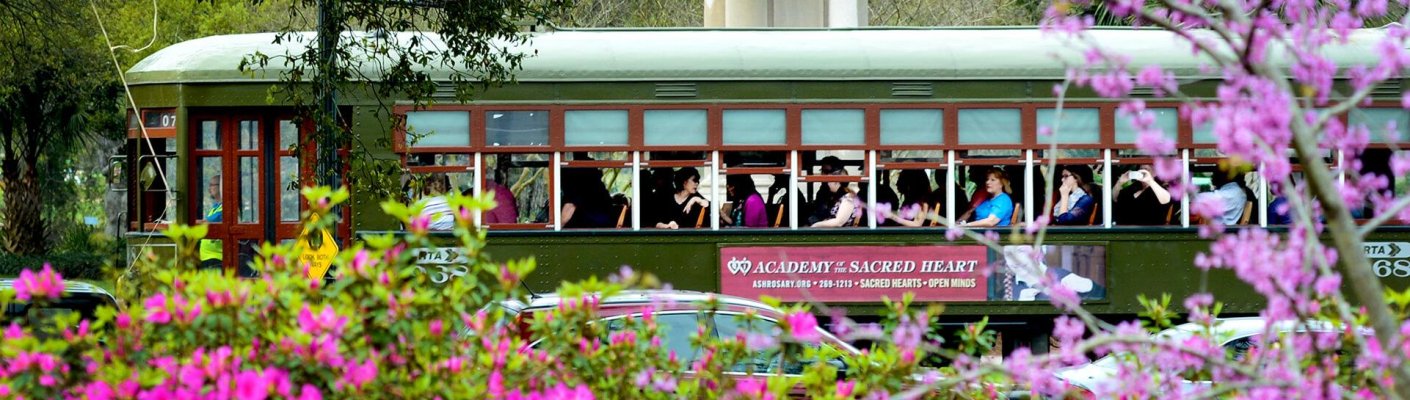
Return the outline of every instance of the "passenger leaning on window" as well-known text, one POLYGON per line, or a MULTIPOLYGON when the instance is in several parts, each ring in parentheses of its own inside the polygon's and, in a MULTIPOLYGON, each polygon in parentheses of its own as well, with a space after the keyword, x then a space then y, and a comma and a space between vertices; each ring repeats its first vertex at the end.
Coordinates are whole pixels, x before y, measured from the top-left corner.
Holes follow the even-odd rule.
MULTIPOLYGON (((832 204, 828 217, 811 225, 813 227, 841 227, 852 226, 861 215, 858 197, 850 187, 850 183, 836 182, 828 182, 824 185, 827 190, 819 190, 819 199, 816 199, 817 204, 832 204)), ((838 176, 848 175, 840 160, 834 157, 830 157, 823 160, 826 170, 831 171, 831 175, 838 176)))
POLYGON ((924 226, 930 215, 936 212, 931 207, 936 204, 931 195, 930 180, 922 170, 902 170, 897 179, 897 188, 904 197, 900 206, 896 207, 895 212, 888 212, 887 219, 902 226, 917 227, 924 226))
POLYGON ((1060 170, 1061 183, 1058 190, 1058 197, 1052 213, 1056 216, 1052 222, 1057 225, 1088 225, 1096 204, 1090 185, 1093 175, 1091 168, 1084 165, 1077 165, 1073 166, 1063 166, 1060 170))
POLYGON ((1010 225, 1014 210, 1014 204, 1009 195, 1011 188, 1007 175, 1001 170, 996 168, 989 171, 985 180, 984 191, 990 195, 988 199, 978 205, 974 210, 974 220, 961 225, 971 227, 1006 227, 1010 225))
POLYGON ((698 218, 690 218, 697 212, 706 212, 709 206, 708 200, 698 193, 700 175, 697 169, 690 167, 684 167, 674 173, 675 194, 670 196, 658 197, 658 201, 664 202, 654 206, 656 216, 655 227, 669 229, 678 229, 682 227, 695 227, 698 218))
POLYGON ((1171 212, 1171 195, 1153 175, 1151 165, 1143 165, 1120 176, 1114 188, 1120 188, 1117 196, 1113 197, 1113 207, 1115 222, 1119 225, 1168 225, 1171 212))

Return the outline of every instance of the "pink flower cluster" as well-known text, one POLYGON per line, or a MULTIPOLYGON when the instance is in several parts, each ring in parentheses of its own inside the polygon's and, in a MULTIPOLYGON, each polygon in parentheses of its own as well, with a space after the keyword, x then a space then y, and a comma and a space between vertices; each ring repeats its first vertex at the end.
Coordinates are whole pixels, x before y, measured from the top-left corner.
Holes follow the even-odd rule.
POLYGON ((37 299, 44 300, 58 300, 62 295, 66 286, 62 278, 52 268, 50 264, 45 263, 42 270, 37 273, 27 269, 21 271, 19 278, 14 283, 13 288, 16 294, 15 298, 21 301, 29 301, 37 299))

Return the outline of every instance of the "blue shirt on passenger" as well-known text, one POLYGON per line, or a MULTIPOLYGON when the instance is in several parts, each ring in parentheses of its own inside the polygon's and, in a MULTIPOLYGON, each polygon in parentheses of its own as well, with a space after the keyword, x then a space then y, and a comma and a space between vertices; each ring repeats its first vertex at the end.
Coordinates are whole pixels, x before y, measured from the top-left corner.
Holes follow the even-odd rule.
POLYGON ((991 216, 998 217, 998 223, 994 226, 1001 227, 1009 227, 1014 209, 1014 205, 1008 194, 1002 192, 997 195, 981 203, 976 209, 974 216, 976 221, 985 219, 991 216))

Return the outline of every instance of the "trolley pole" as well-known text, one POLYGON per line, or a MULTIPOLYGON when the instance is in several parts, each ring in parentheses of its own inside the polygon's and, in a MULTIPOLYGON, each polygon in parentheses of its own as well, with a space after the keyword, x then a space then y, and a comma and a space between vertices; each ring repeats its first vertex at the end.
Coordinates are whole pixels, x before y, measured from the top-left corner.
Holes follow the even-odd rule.
MULTIPOLYGON (((315 167, 315 172, 318 183, 336 190, 341 187, 339 159, 337 153, 340 146, 339 139, 339 112, 337 107, 336 74, 332 72, 337 70, 337 53, 336 48, 340 33, 338 28, 342 25, 334 21, 335 14, 342 14, 334 7, 339 7, 338 0, 318 0, 317 39, 317 70, 313 79, 313 88, 317 98, 321 115, 314 118, 316 130, 317 161, 315 167)), ((336 222, 340 220, 342 206, 336 206, 330 211, 336 222)), ((340 240, 335 223, 331 233, 335 242, 340 240)))

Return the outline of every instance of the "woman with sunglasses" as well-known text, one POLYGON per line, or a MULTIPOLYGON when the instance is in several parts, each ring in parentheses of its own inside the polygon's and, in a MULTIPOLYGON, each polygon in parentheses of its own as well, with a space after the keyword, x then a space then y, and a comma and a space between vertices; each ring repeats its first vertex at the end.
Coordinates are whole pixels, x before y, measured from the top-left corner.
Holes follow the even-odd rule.
POLYGON ((1084 165, 1067 165, 1060 168, 1061 177, 1059 191, 1053 211, 1054 218, 1053 223, 1057 225, 1088 225, 1096 204, 1089 185, 1092 179, 1092 170, 1084 165))

